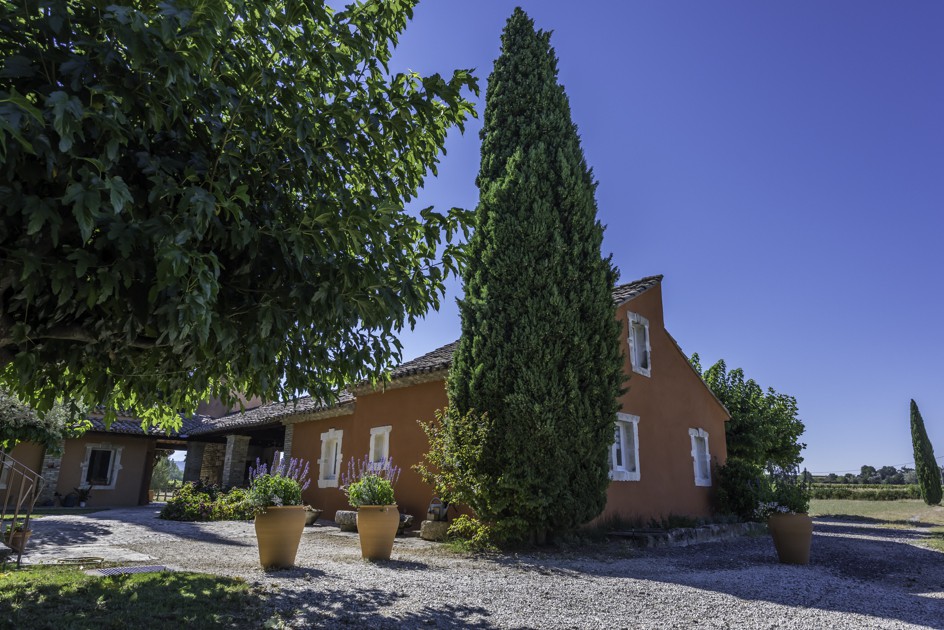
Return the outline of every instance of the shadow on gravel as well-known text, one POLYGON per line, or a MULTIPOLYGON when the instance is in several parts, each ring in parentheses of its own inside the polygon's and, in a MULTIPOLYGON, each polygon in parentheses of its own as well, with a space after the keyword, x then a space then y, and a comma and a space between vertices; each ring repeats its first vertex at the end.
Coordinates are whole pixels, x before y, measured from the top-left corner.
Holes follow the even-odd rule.
POLYGON ((926 540, 928 535, 903 529, 846 527, 841 524, 815 522, 810 566, 783 565, 779 563, 770 536, 746 537, 736 540, 681 547, 638 550, 631 559, 611 559, 602 554, 598 557, 562 557, 556 554, 532 554, 515 557, 495 557, 494 562, 521 570, 564 578, 584 575, 668 583, 731 595, 744 600, 765 601, 782 605, 865 615, 923 626, 940 627, 944 586, 944 554, 898 540, 926 540), (866 533, 871 539, 856 538, 866 533), (937 598, 926 597, 937 593, 937 598))
POLYGON ((200 522, 168 521, 157 518, 158 510, 152 510, 148 507, 132 511, 133 518, 127 518, 127 514, 121 510, 115 509, 81 515, 68 521, 58 521, 53 515, 34 522, 34 537, 39 542, 62 545, 70 545, 99 542, 99 538, 113 533, 126 525, 136 525, 156 532, 190 540, 222 545, 243 547, 252 546, 245 541, 220 535, 210 531, 214 523, 200 522))
POLYGON ((57 523, 50 517, 43 519, 37 519, 31 523, 33 533, 31 538, 30 547, 41 545, 76 545, 97 543, 101 538, 110 535, 113 531, 111 527, 95 523, 78 522, 62 523, 57 523))
MULTIPOLYGON (((919 542, 928 540, 932 537, 928 529, 905 529, 875 526, 858 525, 836 522, 818 522, 815 526, 815 532, 822 534, 849 536, 867 536, 881 538, 887 538, 891 532, 896 538, 919 542)), ((934 524, 927 527, 936 527, 934 524)))
MULTIPOLYGON (((438 607, 422 606, 408 612, 383 614, 384 610, 407 597, 397 592, 368 588, 352 590, 319 591, 316 595, 284 591, 267 595, 269 605, 278 610, 285 621, 305 627, 329 627, 344 626, 364 628, 406 628, 429 627, 452 629, 466 628, 486 630, 499 627, 488 620, 490 613, 483 607, 448 604, 438 607)), ((430 589, 435 589, 435 584, 430 584, 430 589)))

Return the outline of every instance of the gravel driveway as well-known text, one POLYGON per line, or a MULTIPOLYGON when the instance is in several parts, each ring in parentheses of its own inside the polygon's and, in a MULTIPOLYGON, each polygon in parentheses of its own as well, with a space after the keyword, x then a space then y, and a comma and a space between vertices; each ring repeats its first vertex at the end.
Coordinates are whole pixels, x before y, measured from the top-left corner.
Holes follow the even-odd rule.
POLYGON ((895 529, 837 520, 816 520, 811 565, 804 567, 779 565, 769 536, 748 536, 733 540, 682 547, 640 550, 616 543, 538 553, 508 554, 474 558, 463 557, 414 537, 397 539, 392 562, 372 564, 361 560, 356 536, 329 526, 306 528, 298 556, 299 568, 266 574, 259 567, 252 523, 181 523, 158 520, 155 506, 71 516, 48 516, 34 521, 34 534, 26 560, 34 563, 72 556, 99 555, 121 562, 144 562, 176 568, 244 578, 266 594, 271 606, 290 627, 595 628, 944 628, 944 554, 919 546, 928 535, 925 529, 895 529))

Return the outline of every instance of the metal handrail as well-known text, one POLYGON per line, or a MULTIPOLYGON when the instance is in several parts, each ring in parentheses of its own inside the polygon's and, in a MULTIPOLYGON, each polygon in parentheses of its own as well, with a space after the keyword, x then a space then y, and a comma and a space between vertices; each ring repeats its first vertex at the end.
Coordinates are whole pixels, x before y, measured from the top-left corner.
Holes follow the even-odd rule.
MULTIPOLYGON (((33 510, 43 488, 45 481, 40 474, 14 459, 10 454, 0 450, 0 498, 0 539, 7 541, 7 531, 21 525, 24 530, 29 530, 29 525, 33 510)), ((21 565, 23 550, 25 546, 25 541, 17 553, 17 567, 21 565)))

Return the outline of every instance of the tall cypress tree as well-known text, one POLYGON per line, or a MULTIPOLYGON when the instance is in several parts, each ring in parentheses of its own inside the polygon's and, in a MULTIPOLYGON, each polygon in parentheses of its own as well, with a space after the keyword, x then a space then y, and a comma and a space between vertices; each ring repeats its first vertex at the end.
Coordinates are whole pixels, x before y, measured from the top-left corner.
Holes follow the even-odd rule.
POLYGON ((524 11, 517 7, 503 31, 501 52, 488 82, 479 174, 480 199, 465 280, 465 297, 460 303, 462 334, 447 385, 454 422, 483 422, 485 431, 466 432, 444 425, 457 439, 474 433, 480 441, 479 456, 465 463, 476 480, 474 495, 467 500, 482 520, 494 523, 505 538, 543 540, 548 533, 577 526, 602 512, 608 480, 608 456, 623 378, 618 326, 610 293, 618 275, 609 258, 601 258, 603 228, 596 218, 595 183, 584 158, 566 95, 557 78, 557 58, 550 44, 550 33, 538 31, 524 11))
POLYGON ((911 429, 914 451, 916 474, 922 498, 928 505, 938 505, 942 499, 942 493, 941 472, 934 455, 933 448, 927 435, 923 420, 917 405, 912 398, 911 403, 911 429))

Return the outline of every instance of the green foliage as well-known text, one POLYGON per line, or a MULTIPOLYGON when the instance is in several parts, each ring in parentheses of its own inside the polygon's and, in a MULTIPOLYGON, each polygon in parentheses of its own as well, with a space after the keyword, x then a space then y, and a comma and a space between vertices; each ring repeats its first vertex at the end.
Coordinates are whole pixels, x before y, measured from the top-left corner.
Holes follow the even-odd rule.
POLYGON ((915 468, 922 499, 929 505, 936 505, 942 502, 942 494, 941 470, 934 456, 933 448, 927 435, 922 416, 915 401, 911 399, 911 429, 915 460, 915 468))
POLYGON ((798 417, 798 407, 795 397, 777 393, 772 387, 765 391, 752 379, 745 380, 744 371, 740 368, 728 371, 725 361, 721 360, 706 370, 702 370, 698 354, 694 354, 691 359, 692 365, 731 414, 730 421, 726 423, 727 457, 749 462, 761 467, 772 465, 784 468, 791 468, 802 462, 801 452, 805 445, 798 440, 806 428, 798 417))
POLYGON ((11 450, 18 442, 29 442, 39 444, 52 453, 59 453, 66 438, 78 437, 91 426, 86 416, 87 408, 73 402, 67 403, 57 402, 47 413, 39 414, 21 401, 14 395, 0 388, 0 449, 11 450))
POLYGON ((456 542, 461 542, 460 548, 464 551, 478 552, 493 551, 497 549, 496 544, 499 540, 492 526, 473 517, 463 514, 452 522, 448 530, 448 535, 456 542))
POLYGON ((268 608, 261 594, 253 592, 244 580, 199 573, 172 571, 103 577, 88 575, 81 569, 38 565, 19 570, 0 572, 0 606, 3 628, 113 628, 186 627, 202 628, 263 627, 268 608))
POLYGON ((363 506, 396 505, 393 486, 389 480, 376 474, 367 474, 358 480, 346 486, 344 491, 351 506, 357 508, 363 506))
POLYGON ((882 501, 913 499, 921 499, 920 487, 916 484, 892 486, 888 485, 857 485, 835 484, 813 484, 811 491, 811 498, 819 500, 859 500, 882 501))
POLYGON ((401 353, 395 333, 439 304, 447 275, 457 273, 463 248, 451 241, 471 220, 465 211, 409 213, 404 209, 438 161, 448 132, 475 113, 467 95, 478 90, 474 77, 461 69, 449 77, 389 73, 387 63, 417 0, 364 0, 337 12, 322 0, 172 0, 121 5, 81 0, 0 2, 0 299, 0 384, 43 413, 62 395, 104 408, 107 423, 121 410, 166 427, 179 426, 179 416, 212 395, 230 403, 234 391, 271 400, 303 392, 328 400, 347 384, 379 376, 401 353))
POLYGON ((201 482, 187 482, 178 489, 160 512, 159 518, 167 520, 184 521, 248 520, 254 516, 255 508, 250 503, 247 489, 235 488, 225 493, 219 486, 205 484, 201 482))
POLYGON ((257 512, 269 507, 302 505, 302 487, 295 479, 278 475, 270 475, 266 474, 255 477, 249 487, 248 498, 249 502, 257 512))
POLYGON ((771 492, 769 483, 764 473, 764 469, 756 464, 735 458, 728 458, 726 464, 718 467, 717 474, 718 484, 716 498, 717 511, 723 514, 732 514, 743 520, 751 520, 758 504, 769 500, 771 492))
POLYGON ((799 479, 795 471, 782 471, 773 477, 773 500, 793 513, 807 513, 809 509, 809 503, 811 495, 810 486, 799 479))
POLYGON ((183 472, 179 468, 169 457, 172 452, 165 451, 157 458, 153 467, 150 485, 150 490, 165 490, 171 488, 173 481, 179 481, 183 479, 183 472))
POLYGON ((401 471, 399 467, 394 465, 392 458, 380 463, 371 461, 367 454, 361 460, 349 459, 347 471, 341 475, 341 484, 339 489, 346 494, 351 506, 356 507, 371 505, 396 505, 393 487, 399 478, 401 471))
POLYGON ((428 422, 418 421, 427 437, 429 447, 423 461, 413 467, 421 476, 424 482, 433 486, 437 495, 448 504, 477 505, 480 486, 477 474, 484 466, 484 452, 489 424, 487 414, 478 415, 473 412, 461 414, 452 406, 442 410, 436 410, 434 421, 428 422))
POLYGON ((557 82, 557 60, 546 32, 535 32, 533 21, 517 8, 502 33, 502 50, 488 82, 478 185, 481 193, 465 279, 465 297, 460 303, 462 333, 448 380, 450 406, 456 408, 450 422, 442 422, 442 445, 459 447, 440 456, 444 484, 469 497, 467 503, 483 522, 492 523, 501 536, 540 541, 553 530, 567 530, 591 519, 603 509, 608 481, 608 455, 623 377, 619 324, 614 317, 611 291, 618 274, 609 260, 601 257, 603 229, 596 218, 595 183, 584 157, 563 87, 557 82), (481 430, 461 426, 469 422, 480 423, 481 430))

